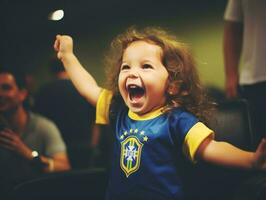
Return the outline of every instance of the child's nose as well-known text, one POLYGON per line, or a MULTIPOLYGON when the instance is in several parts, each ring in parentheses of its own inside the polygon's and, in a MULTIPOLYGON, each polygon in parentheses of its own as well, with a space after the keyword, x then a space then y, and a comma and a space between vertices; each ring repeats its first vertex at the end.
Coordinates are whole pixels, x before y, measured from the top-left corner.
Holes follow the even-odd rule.
POLYGON ((139 75, 138 70, 134 69, 131 69, 129 73, 129 77, 139 77, 139 75))

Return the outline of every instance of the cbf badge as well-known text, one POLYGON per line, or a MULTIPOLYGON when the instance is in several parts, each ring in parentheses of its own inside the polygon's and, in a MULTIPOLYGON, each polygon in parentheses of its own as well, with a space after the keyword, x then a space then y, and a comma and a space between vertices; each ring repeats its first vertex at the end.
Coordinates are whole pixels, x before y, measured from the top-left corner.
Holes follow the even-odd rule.
POLYGON ((121 146, 120 165, 122 170, 123 170, 127 177, 138 170, 140 166, 141 159, 141 155, 143 144, 143 143, 148 141, 148 137, 146 136, 144 131, 140 131, 137 129, 131 129, 128 131, 124 131, 124 132, 120 137, 121 142, 121 146))
POLYGON ((138 169, 140 165, 141 152, 143 144, 134 136, 131 136, 129 137, 121 143, 121 157, 120 164, 122 169, 125 173, 127 177, 131 174, 138 170, 138 169))

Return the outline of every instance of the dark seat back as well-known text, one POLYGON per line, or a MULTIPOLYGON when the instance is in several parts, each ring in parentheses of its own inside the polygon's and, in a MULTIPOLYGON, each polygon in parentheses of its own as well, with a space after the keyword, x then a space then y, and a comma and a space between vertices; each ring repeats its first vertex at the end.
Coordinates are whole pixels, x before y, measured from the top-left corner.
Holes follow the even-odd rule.
MULTIPOLYGON (((194 165, 186 163, 185 176, 185 194, 187 194, 187 199, 192 200, 208 199, 217 200, 228 200, 232 199, 234 194, 241 182, 249 176, 248 172, 238 169, 231 169, 212 165, 208 163, 200 162, 194 165)), ((251 122, 249 112, 249 107, 247 101, 242 99, 238 100, 221 102, 218 104, 217 111, 209 126, 215 133, 215 140, 220 141, 225 141, 245 150, 254 150, 251 122)))
POLYGON ((63 199, 92 200, 103 200, 105 195, 105 191, 107 183, 107 175, 106 170, 102 169, 92 169, 88 170, 78 170, 66 172, 58 173, 51 174, 25 182, 17 186, 13 191, 11 195, 11 199, 13 200, 28 199, 26 200, 45 199, 54 200, 63 199))
POLYGON ((225 101, 218 104, 217 111, 213 119, 210 124, 210 126, 215 132, 215 139, 218 141, 225 141, 234 145, 242 149, 249 150, 254 149, 254 140, 253 136, 250 116, 248 102, 242 98, 237 100, 229 101, 225 101))

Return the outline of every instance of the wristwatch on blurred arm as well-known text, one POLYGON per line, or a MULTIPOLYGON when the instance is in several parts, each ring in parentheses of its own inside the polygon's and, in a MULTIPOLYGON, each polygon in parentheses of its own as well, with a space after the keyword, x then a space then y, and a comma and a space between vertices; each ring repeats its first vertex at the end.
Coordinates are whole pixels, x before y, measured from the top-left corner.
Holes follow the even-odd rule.
POLYGON ((38 168, 39 169, 43 169, 46 165, 46 164, 42 162, 41 158, 38 152, 34 150, 34 152, 33 150, 31 154, 32 156, 32 161, 31 161, 33 165, 34 166, 38 168))

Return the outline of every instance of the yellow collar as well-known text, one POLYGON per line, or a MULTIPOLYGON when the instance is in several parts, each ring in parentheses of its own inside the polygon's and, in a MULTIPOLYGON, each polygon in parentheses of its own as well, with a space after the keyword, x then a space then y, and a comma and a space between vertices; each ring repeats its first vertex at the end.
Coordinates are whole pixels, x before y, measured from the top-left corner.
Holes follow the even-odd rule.
POLYGON ((150 112, 143 115, 139 115, 129 110, 128 112, 128 116, 132 119, 134 120, 138 120, 142 121, 152 119, 157 117, 161 115, 162 113, 163 115, 163 111, 162 111, 164 107, 160 107, 162 108, 159 108, 155 110, 150 112))

